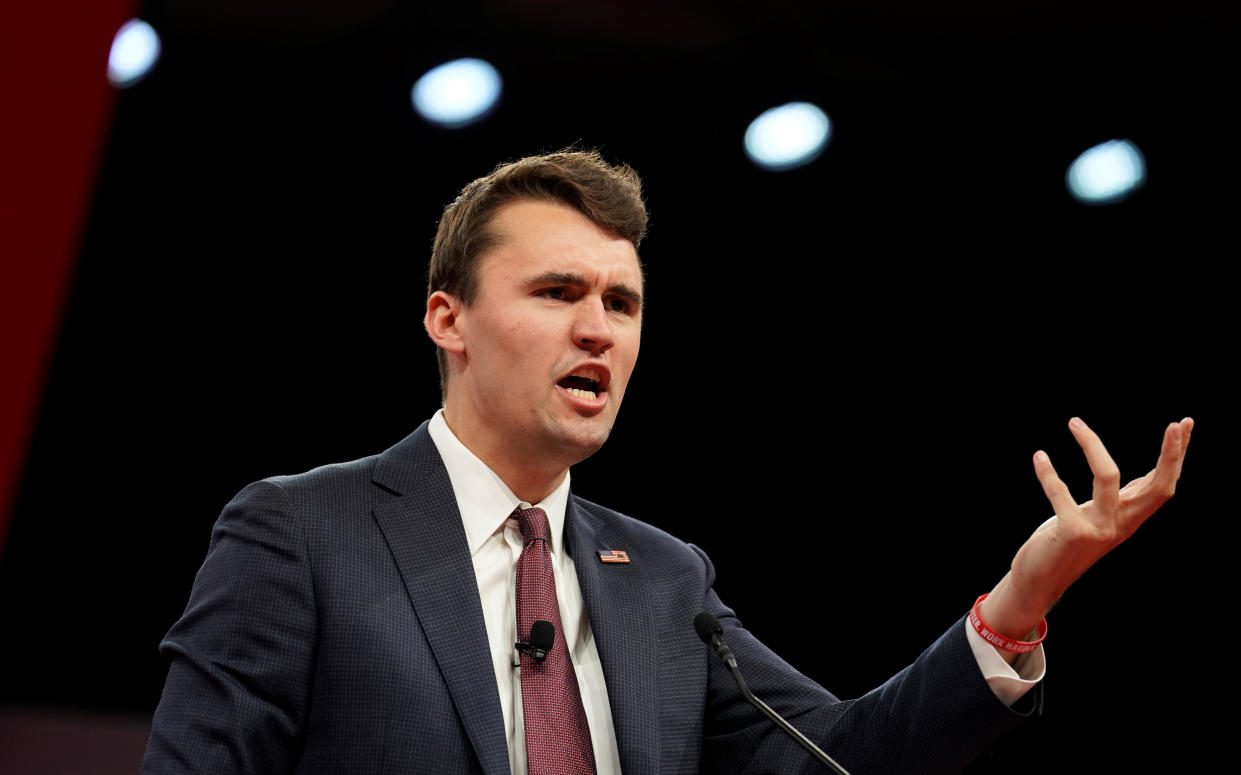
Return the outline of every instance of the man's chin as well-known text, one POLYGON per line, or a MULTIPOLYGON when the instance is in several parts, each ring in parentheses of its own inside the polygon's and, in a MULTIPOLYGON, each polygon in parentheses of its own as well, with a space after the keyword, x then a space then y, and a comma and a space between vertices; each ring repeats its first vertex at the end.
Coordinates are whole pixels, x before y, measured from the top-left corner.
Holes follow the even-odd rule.
POLYGON ((604 428, 572 428, 559 435, 557 445, 566 459, 571 460, 567 465, 572 465, 588 458, 599 450, 610 436, 611 424, 604 428))

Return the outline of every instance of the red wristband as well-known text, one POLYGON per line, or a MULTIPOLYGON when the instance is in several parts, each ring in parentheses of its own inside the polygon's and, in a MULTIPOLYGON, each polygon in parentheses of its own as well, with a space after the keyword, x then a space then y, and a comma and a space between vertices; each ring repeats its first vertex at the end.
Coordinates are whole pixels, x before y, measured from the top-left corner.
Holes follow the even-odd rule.
POLYGON ((969 614, 969 622, 977 633, 985 640, 997 648, 1019 654, 1031 653, 1045 639, 1048 627, 1046 618, 1043 619, 1036 630, 1037 638, 1032 641, 1022 641, 1009 638, 991 629, 982 619, 979 612, 979 605, 989 594, 983 594, 976 601, 969 614))

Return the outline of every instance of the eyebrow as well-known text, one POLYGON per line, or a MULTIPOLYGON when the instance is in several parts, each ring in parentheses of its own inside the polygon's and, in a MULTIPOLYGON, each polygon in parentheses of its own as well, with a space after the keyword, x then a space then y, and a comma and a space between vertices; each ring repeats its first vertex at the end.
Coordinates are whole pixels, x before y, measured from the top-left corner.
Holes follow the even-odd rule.
MULTIPOLYGON (((530 280, 529 285, 565 285, 583 287, 590 285, 585 276, 577 273, 548 271, 540 274, 530 280)), ((606 291, 607 294, 622 297, 641 308, 644 302, 642 293, 623 283, 611 285, 606 291)))

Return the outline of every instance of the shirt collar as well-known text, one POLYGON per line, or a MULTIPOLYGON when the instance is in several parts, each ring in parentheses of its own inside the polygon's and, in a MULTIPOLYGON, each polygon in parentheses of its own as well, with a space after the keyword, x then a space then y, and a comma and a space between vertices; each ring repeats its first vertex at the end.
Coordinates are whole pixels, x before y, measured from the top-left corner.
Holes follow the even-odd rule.
POLYGON ((570 477, 568 471, 559 486, 538 504, 530 504, 520 500, 503 481, 459 440, 447 424, 441 408, 431 419, 428 430, 446 467, 462 519, 471 557, 490 536, 502 530, 507 519, 518 506, 536 506, 546 511, 549 527, 549 550, 555 554, 562 539, 570 477))

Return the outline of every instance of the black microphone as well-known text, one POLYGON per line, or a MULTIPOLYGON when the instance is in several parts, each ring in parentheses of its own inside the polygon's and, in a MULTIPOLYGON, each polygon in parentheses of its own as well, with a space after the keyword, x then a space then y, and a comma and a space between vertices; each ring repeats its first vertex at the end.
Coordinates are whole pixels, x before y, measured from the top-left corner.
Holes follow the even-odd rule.
POLYGON ((715 616, 705 611, 699 613, 694 620, 694 627, 700 638, 714 649, 729 668, 746 700, 792 737, 818 760, 838 775, 850 775, 845 769, 751 692, 738 669, 736 658, 723 639, 723 627, 715 616))
POLYGON ((553 647, 555 636, 555 627, 551 622, 544 620, 537 620, 532 624, 528 643, 519 641, 515 645, 517 650, 530 656, 537 662, 542 662, 553 647))
POLYGON ((694 618, 694 626, 699 638, 713 647, 719 655, 732 670, 737 670, 737 662, 731 650, 723 640, 723 628, 718 619, 708 612, 702 611, 694 618))

